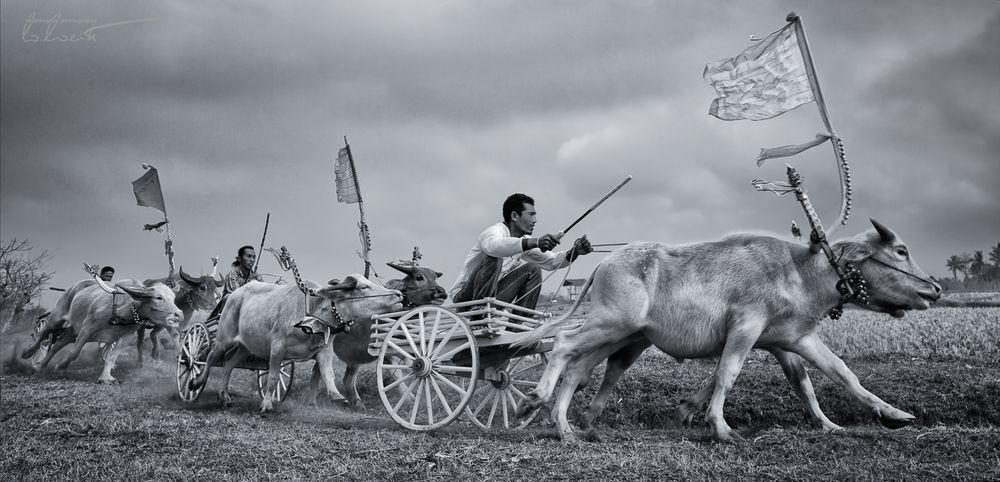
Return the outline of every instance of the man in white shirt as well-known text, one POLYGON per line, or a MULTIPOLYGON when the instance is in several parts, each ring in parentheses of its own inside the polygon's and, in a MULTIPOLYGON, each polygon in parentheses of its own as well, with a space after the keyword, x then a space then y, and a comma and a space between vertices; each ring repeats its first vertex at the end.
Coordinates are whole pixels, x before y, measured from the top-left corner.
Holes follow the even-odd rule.
POLYGON ((454 303, 468 301, 492 296, 499 300, 513 303, 531 309, 535 308, 540 293, 541 269, 554 270, 567 266, 579 256, 593 252, 586 235, 577 239, 572 249, 555 252, 551 251, 559 244, 562 234, 546 234, 538 238, 531 237, 536 220, 536 212, 533 199, 525 194, 517 193, 508 197, 503 204, 503 222, 491 226, 482 232, 467 257, 454 285, 449 292, 454 303))

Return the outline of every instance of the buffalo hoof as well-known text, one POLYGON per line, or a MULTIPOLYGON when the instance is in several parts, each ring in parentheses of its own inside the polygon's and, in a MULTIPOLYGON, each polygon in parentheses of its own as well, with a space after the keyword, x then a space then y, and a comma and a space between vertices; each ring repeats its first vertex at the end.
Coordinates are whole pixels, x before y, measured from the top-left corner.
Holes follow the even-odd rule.
POLYGON ((580 430, 588 431, 593 428, 593 418, 588 411, 581 416, 579 423, 580 430))
POLYGON ((112 377, 113 378, 103 378, 99 379, 97 383, 99 384, 106 385, 120 385, 121 383, 120 381, 112 377))
POLYGON ((540 408, 543 403, 535 393, 531 393, 518 404, 515 416, 518 420, 526 417, 532 414, 540 408))
POLYGON ((274 406, 270 399, 266 399, 262 401, 261 406, 260 414, 264 415, 265 414, 270 413, 274 411, 274 406))
POLYGON ((845 430, 840 426, 831 422, 822 424, 822 431, 826 433, 831 433, 845 430))
POLYGON ((730 429, 729 430, 720 432, 715 432, 712 437, 717 441, 723 443, 738 445, 746 441, 746 439, 738 433, 730 429))
POLYGON ((575 434, 575 433, 570 430, 564 432, 560 432, 560 439, 563 444, 571 445, 575 445, 579 443, 579 440, 575 434))
POLYGON ((894 408, 884 413, 880 413, 878 419, 883 426, 890 429, 899 429, 911 425, 915 419, 914 416, 906 412, 894 408))
POLYGON ((232 397, 228 393, 220 392, 218 398, 221 403, 222 407, 226 408, 232 405, 232 397))
POLYGON ((592 429, 584 432, 583 438, 586 442, 595 443, 599 443, 603 442, 602 438, 596 431, 592 429))

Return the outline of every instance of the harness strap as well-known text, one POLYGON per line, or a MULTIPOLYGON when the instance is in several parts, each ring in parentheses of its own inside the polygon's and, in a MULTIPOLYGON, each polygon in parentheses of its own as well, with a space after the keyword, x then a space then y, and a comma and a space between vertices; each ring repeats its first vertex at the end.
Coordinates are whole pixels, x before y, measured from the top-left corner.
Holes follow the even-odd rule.
POLYGON ((887 267, 907 275, 916 279, 927 283, 933 286, 935 283, 931 280, 917 275, 911 272, 904 270, 872 256, 868 258, 870 260, 887 267))

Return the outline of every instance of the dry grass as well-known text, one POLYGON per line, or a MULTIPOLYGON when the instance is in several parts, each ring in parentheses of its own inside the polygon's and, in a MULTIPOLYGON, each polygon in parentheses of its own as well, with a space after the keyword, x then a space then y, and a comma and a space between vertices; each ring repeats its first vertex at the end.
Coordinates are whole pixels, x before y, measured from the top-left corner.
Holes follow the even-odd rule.
MULTIPOLYGON (((559 444, 550 427, 537 425, 527 430, 484 432, 462 420, 436 433, 414 433, 399 428, 386 417, 367 373, 362 375, 362 395, 370 410, 366 413, 349 412, 322 403, 318 408, 307 405, 309 363, 299 365, 291 397, 267 418, 256 415, 259 403, 248 371, 234 375, 237 398, 233 406, 222 410, 209 390, 192 406, 176 398, 172 362, 137 370, 133 357, 123 357, 116 375, 125 382, 119 386, 94 385, 100 370, 93 348, 66 372, 30 375, 9 357, 23 338, 4 336, 2 355, 7 362, 0 383, 0 424, 2 428, 0 479, 124 479, 128 480, 251 479, 356 479, 360 480, 467 479, 535 480, 542 479, 682 479, 707 480, 814 479, 893 479, 1000 480, 1000 365, 996 354, 1000 333, 996 310, 936 309, 899 319, 850 311, 838 322, 824 322, 824 336, 873 393, 918 417, 915 426, 893 432, 879 427, 871 415, 830 380, 810 370, 820 403, 829 417, 847 429, 837 434, 822 434, 812 426, 773 359, 758 353, 750 359, 727 402, 726 419, 748 439, 739 446, 713 443, 702 423, 680 428, 670 425, 671 412, 681 399, 709 381, 714 365, 709 361, 678 363, 650 350, 622 380, 597 427, 601 440, 570 446, 559 444)), ((593 393, 593 386, 576 395, 572 411, 579 411, 593 393)))

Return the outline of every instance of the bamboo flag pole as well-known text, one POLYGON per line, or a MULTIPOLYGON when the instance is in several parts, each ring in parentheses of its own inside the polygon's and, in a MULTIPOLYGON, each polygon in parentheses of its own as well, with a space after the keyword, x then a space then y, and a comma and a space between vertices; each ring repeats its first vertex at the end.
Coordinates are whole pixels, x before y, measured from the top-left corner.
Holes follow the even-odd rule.
POLYGON ((264 245, 269 224, 270 213, 268 212, 266 216, 265 224, 262 238, 260 248, 257 253, 257 257, 253 266, 252 272, 256 272, 261 258, 260 254, 264 251, 264 245))
POLYGON ((837 170, 840 177, 841 199, 840 211, 837 219, 825 234, 832 235, 840 225, 846 225, 850 214, 852 190, 850 183, 850 169, 847 163, 842 139, 837 135, 832 126, 820 86, 804 29, 801 18, 793 11, 786 16, 786 21, 792 23, 794 27, 798 44, 800 48, 814 98, 824 125, 831 137, 833 148, 837 162, 837 170))
POLYGON ((367 226, 363 204, 363 200, 358 179, 356 167, 353 159, 353 155, 346 136, 344 136, 344 140, 351 168, 355 189, 357 194, 360 216, 360 220, 359 224, 362 248, 362 257, 365 263, 365 268, 364 275, 367 279, 370 276, 371 264, 369 257, 371 242, 370 234, 367 226))

